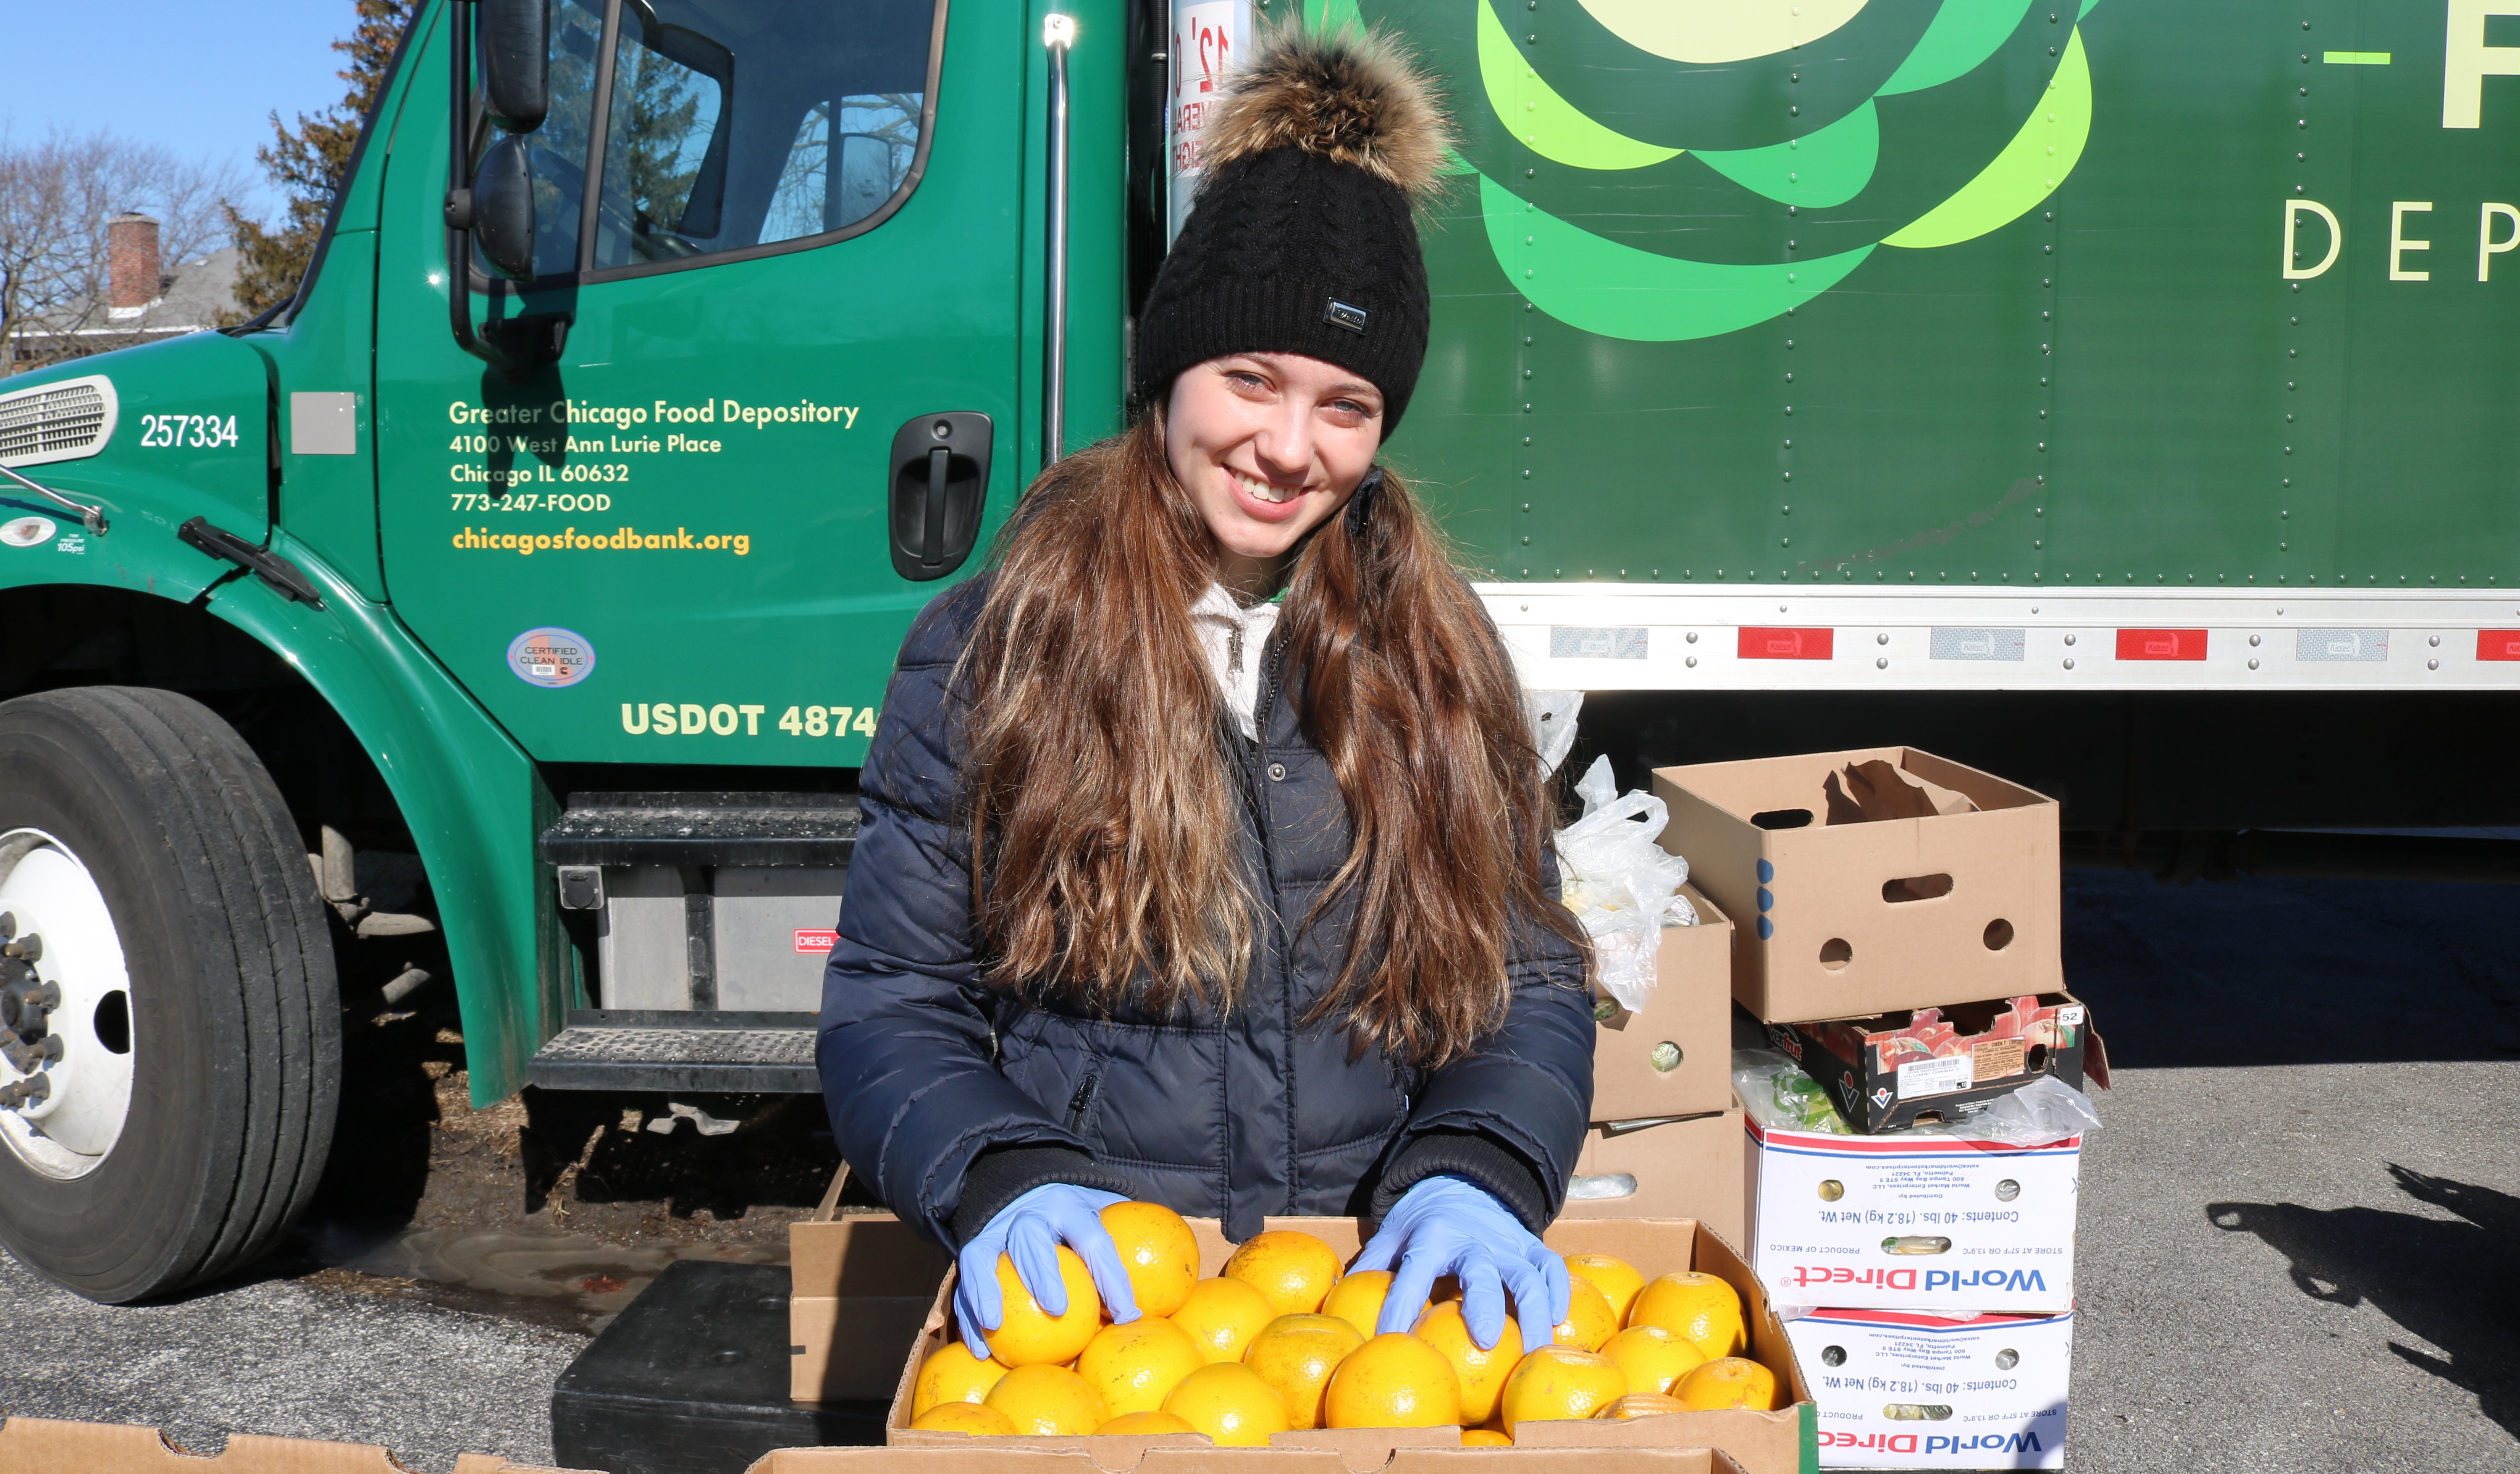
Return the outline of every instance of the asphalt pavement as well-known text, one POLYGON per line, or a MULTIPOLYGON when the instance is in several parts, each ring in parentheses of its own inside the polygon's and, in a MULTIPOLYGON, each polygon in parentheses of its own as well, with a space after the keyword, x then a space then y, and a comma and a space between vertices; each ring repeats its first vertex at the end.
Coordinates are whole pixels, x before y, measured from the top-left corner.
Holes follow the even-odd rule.
POLYGON ((2080 1304, 2067 1467, 2110 1471, 2520 1470, 2520 890, 2502 886, 2300 880, 2167 887, 2144 876, 2075 871, 2067 879, 2067 975, 2108 1041, 2118 1085, 2097 1098, 2105 1124, 2085 1155, 2077 1250, 2080 1304))
MULTIPOLYGON (((2107 1472, 2520 1470, 2520 892, 2507 887, 2265 880, 2171 888, 2140 875, 2071 871, 2066 881, 2067 973, 2108 1041, 2117 1087, 2096 1097, 2105 1122, 2085 1155, 2078 1267, 2081 1297, 2066 1467, 2107 1472)), ((208 1452, 236 1430, 383 1444, 416 1470, 447 1470, 462 1451, 548 1460, 550 1386, 586 1338, 530 1318, 472 1313, 360 1288, 357 1276, 247 1280, 148 1309, 102 1309, 51 1288, 0 1256, 0 1321, 12 1329, 0 1369, 0 1412, 159 1424, 179 1445, 208 1452)))

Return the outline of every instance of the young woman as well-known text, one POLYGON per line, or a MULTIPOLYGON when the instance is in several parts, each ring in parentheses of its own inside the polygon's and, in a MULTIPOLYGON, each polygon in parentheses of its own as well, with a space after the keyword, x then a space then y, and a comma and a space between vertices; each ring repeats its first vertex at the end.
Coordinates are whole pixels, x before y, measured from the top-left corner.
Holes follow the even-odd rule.
POLYGON ((1548 805, 1513 673, 1485 613, 1407 486, 1372 464, 1410 400, 1425 351, 1429 296, 1412 211, 1436 183, 1448 137, 1424 82, 1379 39, 1266 34, 1211 132, 1206 182, 1141 320, 1131 428, 1058 465, 1030 487, 982 575, 937 600, 909 635, 861 781, 864 821, 827 977, 818 1058, 840 1150, 901 1215, 960 1251, 960 1321, 975 1355, 1002 1319, 995 1261, 1004 1252, 1046 1309, 1064 1311, 1056 1245, 1080 1253, 1115 1320, 1138 1314, 1098 1210, 1120 1196, 1158 1200, 1247 1238, 1269 1214, 1355 1215, 1380 1227, 1358 1265, 1396 1271, 1382 1330, 1406 1329, 1436 1276, 1459 1274, 1472 1334, 1494 1346, 1510 1297, 1528 1346, 1568 1314, 1566 1270, 1535 1237, 1560 1207, 1591 1105, 1592 1024, 1580 929, 1556 902, 1548 805))

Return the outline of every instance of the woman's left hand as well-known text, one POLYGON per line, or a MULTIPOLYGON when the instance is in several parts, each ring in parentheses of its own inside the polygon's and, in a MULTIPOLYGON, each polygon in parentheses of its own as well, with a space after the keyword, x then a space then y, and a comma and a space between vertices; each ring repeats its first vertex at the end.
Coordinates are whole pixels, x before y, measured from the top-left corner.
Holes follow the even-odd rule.
POLYGON ((1551 1343, 1554 1326, 1570 1315, 1571 1289, 1567 1265, 1489 1192, 1463 1178, 1437 1176, 1418 1183, 1400 1198, 1350 1271, 1389 1270, 1394 1273, 1376 1328, 1378 1333, 1411 1331, 1437 1278, 1452 1273, 1462 1286, 1462 1316, 1473 1340, 1484 1350, 1493 1349, 1504 1332, 1507 1296, 1511 1297, 1525 1351, 1551 1343))

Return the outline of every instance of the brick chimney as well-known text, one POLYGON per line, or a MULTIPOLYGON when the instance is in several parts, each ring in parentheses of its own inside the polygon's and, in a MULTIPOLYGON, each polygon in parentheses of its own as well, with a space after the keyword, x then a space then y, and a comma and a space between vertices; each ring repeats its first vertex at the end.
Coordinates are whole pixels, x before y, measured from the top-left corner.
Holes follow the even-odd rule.
POLYGON ((130 213, 112 217, 107 222, 109 253, 110 306, 118 313, 131 313, 144 309, 158 298, 161 290, 160 226, 155 219, 142 214, 130 213))

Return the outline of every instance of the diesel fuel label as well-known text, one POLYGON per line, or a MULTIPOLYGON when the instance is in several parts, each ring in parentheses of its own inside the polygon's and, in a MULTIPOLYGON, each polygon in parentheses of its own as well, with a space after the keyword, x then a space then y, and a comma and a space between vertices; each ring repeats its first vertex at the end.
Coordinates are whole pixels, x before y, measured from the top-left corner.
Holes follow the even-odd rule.
POLYGON ((608 511, 609 500, 595 506, 591 497, 545 496, 538 505, 509 496, 511 489, 528 486, 621 485, 637 481, 642 466, 692 455, 721 455, 732 440, 793 426, 832 426, 851 430, 862 407, 823 403, 808 397, 774 404, 712 396, 689 403, 660 398, 638 404, 610 404, 565 397, 539 405, 483 406, 451 401, 447 418, 456 428, 447 449, 460 457, 531 457, 530 465, 492 466, 462 459, 450 466, 450 481, 487 491, 457 491, 451 511, 608 511))

